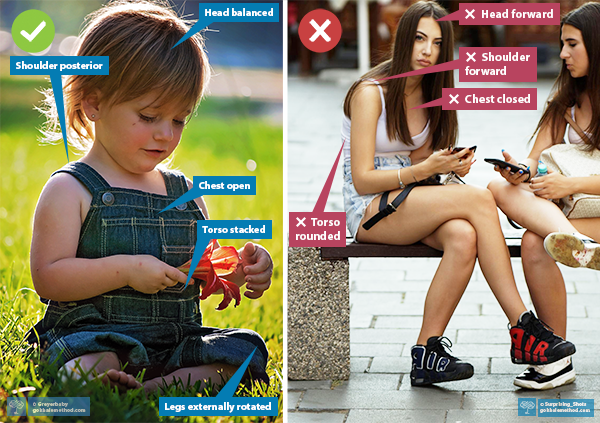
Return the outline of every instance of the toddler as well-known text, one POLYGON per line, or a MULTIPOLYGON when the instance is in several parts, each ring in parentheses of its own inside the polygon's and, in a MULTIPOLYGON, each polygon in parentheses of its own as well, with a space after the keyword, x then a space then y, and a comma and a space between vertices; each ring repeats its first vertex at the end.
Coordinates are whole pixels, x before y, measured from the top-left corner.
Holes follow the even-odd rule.
MULTIPOLYGON (((75 377, 83 370, 122 390, 142 387, 133 375, 145 369, 143 386, 146 391, 156 391, 166 381, 219 381, 232 375, 256 347, 247 376, 269 383, 265 370, 268 354, 264 341, 256 332, 242 329, 218 329, 203 326, 199 303, 200 283, 196 281, 184 288, 187 276, 176 268, 192 258, 196 237, 196 220, 209 218, 206 205, 201 197, 159 214, 164 208, 191 188, 191 182, 180 173, 158 167, 177 147, 187 120, 201 98, 211 74, 201 37, 196 35, 172 49, 189 28, 175 13, 161 2, 112 2, 89 16, 77 54, 83 56, 110 56, 110 76, 72 76, 65 82, 64 97, 69 142, 87 152, 82 159, 68 164, 54 173, 44 188, 36 208, 31 249, 31 270, 35 289, 47 307, 44 317, 29 333, 29 342, 39 342, 49 361, 59 365, 63 374, 75 377)), ((273 264, 269 253, 260 246, 248 242, 240 251, 240 266, 228 279, 240 286, 247 284, 246 297, 258 298, 270 285, 273 264)), ((53 100, 48 93, 48 138, 56 137, 58 124, 53 100)))

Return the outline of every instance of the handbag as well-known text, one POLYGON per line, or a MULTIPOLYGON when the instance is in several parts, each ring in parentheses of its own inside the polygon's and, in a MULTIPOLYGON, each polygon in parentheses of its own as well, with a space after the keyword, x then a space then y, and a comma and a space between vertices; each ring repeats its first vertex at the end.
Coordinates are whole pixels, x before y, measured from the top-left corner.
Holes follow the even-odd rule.
POLYGON ((385 217, 395 212, 400 205, 406 198, 413 188, 417 186, 437 185, 460 184, 466 184, 458 175, 451 171, 442 182, 440 175, 434 175, 424 180, 406 185, 405 189, 397 195, 395 199, 390 203, 388 205, 388 198, 391 191, 387 191, 382 194, 379 204, 379 212, 362 225, 365 230, 368 230, 385 217))
MULTIPOLYGON (((586 177, 600 175, 600 150, 596 149, 589 152, 584 144, 557 144, 545 150, 541 153, 540 160, 547 165, 548 168, 567 177, 586 177)), ((560 199, 559 206, 568 219, 583 218, 600 217, 600 195, 596 195, 581 193, 576 193, 560 199)), ((567 111, 564 117, 584 141, 588 137, 573 120, 567 111)))

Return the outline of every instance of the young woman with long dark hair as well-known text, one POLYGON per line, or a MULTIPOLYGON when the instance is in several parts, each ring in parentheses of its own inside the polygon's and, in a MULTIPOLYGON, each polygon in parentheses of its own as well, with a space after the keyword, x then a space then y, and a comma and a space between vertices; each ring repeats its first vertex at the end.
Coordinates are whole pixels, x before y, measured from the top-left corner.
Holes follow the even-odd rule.
POLYGON ((394 199, 408 184, 421 181, 438 174, 454 173, 462 177, 469 172, 473 159, 473 152, 467 148, 459 152, 453 151, 458 133, 456 111, 443 111, 439 108, 413 108, 442 96, 442 89, 454 87, 452 71, 402 78, 380 80, 405 72, 424 68, 453 59, 454 36, 451 21, 436 22, 448 13, 434 1, 413 3, 400 20, 393 49, 393 57, 370 71, 351 87, 345 99, 342 135, 345 142, 344 193, 348 227, 354 237, 361 242, 407 245, 418 241, 445 252, 432 282, 425 301, 422 327, 412 354, 411 384, 419 386, 439 382, 469 378, 473 373, 473 367, 450 355, 443 333, 470 279, 477 258, 488 283, 510 322, 512 343, 511 354, 514 362, 535 364, 555 361, 574 353, 575 348, 546 329, 532 313, 528 312, 517 291, 493 196, 489 190, 471 185, 417 186, 396 210, 367 230, 362 225, 378 214, 378 206, 383 193, 390 191, 389 198, 394 199))
MULTIPOLYGON (((506 215, 527 229, 522 239, 522 261, 526 280, 535 309, 542 320, 552 327, 556 334, 566 338, 567 298, 564 280, 555 260, 572 267, 586 267, 600 270, 600 248, 590 237, 600 240, 600 217, 576 219, 568 219, 557 205, 548 199, 557 200, 576 193, 600 194, 600 176, 577 177, 566 177, 556 171, 540 178, 528 175, 527 168, 536 169, 542 152, 553 145, 562 143, 567 125, 565 114, 570 115, 574 125, 569 125, 568 138, 571 144, 584 144, 589 151, 600 149, 600 33, 596 27, 600 19, 600 3, 587 3, 565 15, 561 22, 561 51, 562 67, 553 89, 550 100, 536 128, 537 137, 529 156, 519 164, 524 170, 513 174, 509 170, 496 168, 504 178, 492 181, 489 186, 499 206, 506 215), (575 125, 583 129, 582 135, 578 134, 575 125)), ((532 389, 548 389, 575 381, 575 372, 569 356, 559 361, 548 365, 531 367, 515 379, 515 385, 532 389)), ((504 152, 505 160, 517 164, 508 152, 504 152)))

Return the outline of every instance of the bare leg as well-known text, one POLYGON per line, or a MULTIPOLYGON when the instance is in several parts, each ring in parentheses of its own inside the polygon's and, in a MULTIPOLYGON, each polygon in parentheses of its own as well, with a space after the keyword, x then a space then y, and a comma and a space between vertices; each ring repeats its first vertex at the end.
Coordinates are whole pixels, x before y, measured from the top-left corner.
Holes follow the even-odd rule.
POLYGON ((477 238, 474 228, 467 221, 460 219, 454 219, 443 224, 431 235, 423 239, 424 243, 445 252, 430 286, 424 305, 423 322, 417 342, 420 345, 426 345, 428 339, 433 336, 442 336, 449 321, 464 292, 472 274, 476 259, 477 249, 477 238))
MULTIPOLYGON (((469 222, 477 234, 477 253, 481 268, 492 291, 510 322, 514 326, 522 312, 527 311, 520 297, 515 284, 508 252, 498 217, 496 204, 490 191, 472 185, 450 185, 448 186, 423 186, 415 188, 396 212, 382 220, 367 232, 361 226, 356 237, 361 241, 404 245, 414 243, 427 237, 445 222, 454 219, 462 219, 469 222)), ((364 222, 377 212, 378 197, 367 209, 364 222)), ((392 200, 399 191, 395 190, 389 195, 392 200)))
POLYGON ((71 378, 78 379, 82 377, 81 371, 92 375, 106 384, 117 387, 121 391, 138 388, 142 386, 134 377, 120 370, 120 364, 117 355, 112 352, 101 352, 86 354, 71 360, 64 365, 59 371, 71 378))
POLYGON ((543 244, 543 238, 528 230, 523 236, 522 243, 522 261, 525 277, 532 300, 539 318, 551 327, 556 335, 566 338, 567 304, 566 290, 563 277, 556 263, 545 251, 543 244))
POLYGON ((495 179, 487 186, 493 194, 499 208, 509 217, 523 227, 533 232, 542 237, 544 237, 553 232, 559 232, 574 233, 578 231, 569 220, 568 220, 559 207, 552 202, 542 198, 538 197, 528 188, 527 184, 521 184, 517 186, 509 183, 503 179, 495 179))
MULTIPOLYGON (((533 303, 540 319, 549 325, 557 335, 566 338, 566 311, 567 302, 566 291, 563 278, 559 268, 551 257, 546 254, 543 245, 543 238, 528 230, 523 236, 522 245, 522 260, 525 276, 533 303)), ((596 218, 588 219, 575 219, 571 221, 577 231, 595 239, 600 239, 600 219, 596 218)))
POLYGON ((147 381, 143 383, 144 389, 146 393, 157 391, 159 388, 167 386, 175 381, 182 381, 186 387, 192 386, 198 381, 204 381, 200 389, 202 390, 210 378, 212 383, 219 383, 222 381, 226 381, 237 371, 238 367, 227 364, 219 363, 213 363, 211 364, 179 369, 163 377, 158 377, 147 381))

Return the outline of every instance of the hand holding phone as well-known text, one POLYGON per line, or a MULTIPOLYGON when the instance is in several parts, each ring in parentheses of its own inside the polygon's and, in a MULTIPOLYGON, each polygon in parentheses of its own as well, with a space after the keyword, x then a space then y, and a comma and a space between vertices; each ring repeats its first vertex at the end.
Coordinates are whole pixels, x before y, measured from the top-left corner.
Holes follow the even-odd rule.
POLYGON ((502 169, 504 169, 509 168, 511 173, 516 173, 520 171, 526 171, 523 167, 507 162, 503 160, 492 158, 485 158, 484 161, 488 163, 495 165, 493 166, 498 166, 502 169))

